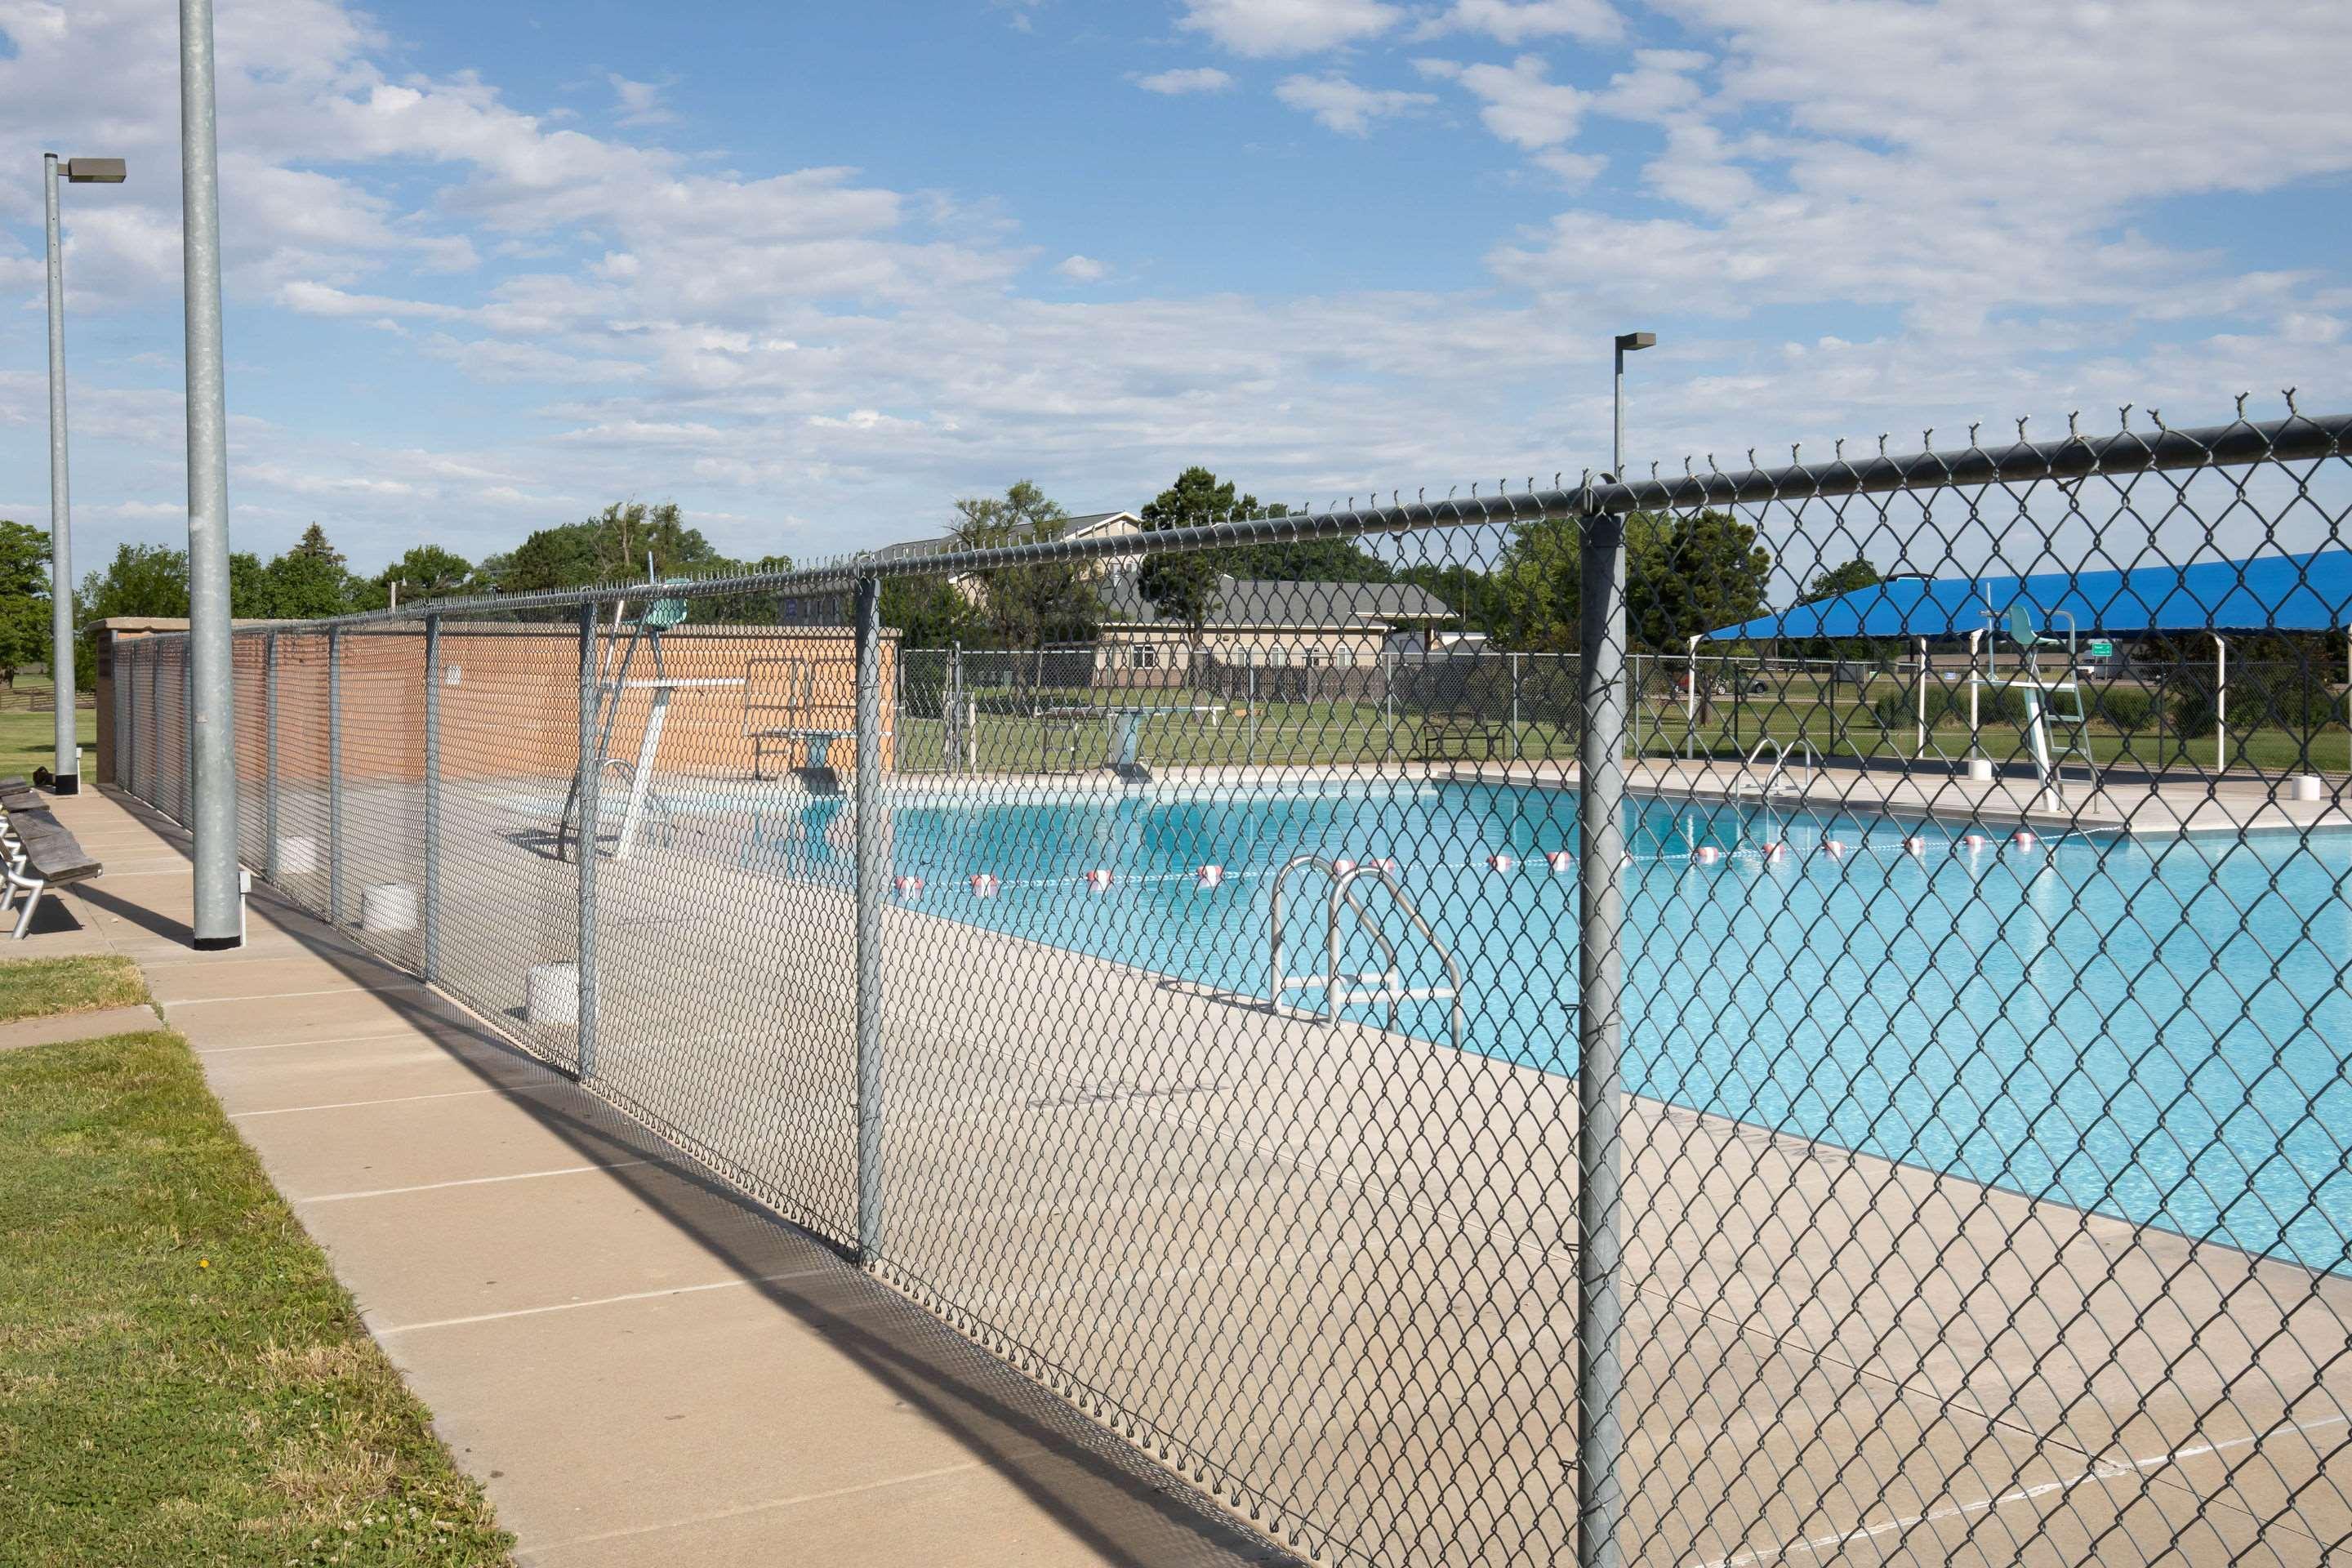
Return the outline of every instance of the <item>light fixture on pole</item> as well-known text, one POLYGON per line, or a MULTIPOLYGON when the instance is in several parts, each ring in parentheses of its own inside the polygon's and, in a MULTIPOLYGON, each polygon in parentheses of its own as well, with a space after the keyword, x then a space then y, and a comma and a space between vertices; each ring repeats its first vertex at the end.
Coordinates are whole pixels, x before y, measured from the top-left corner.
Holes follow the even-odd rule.
POLYGON ((1626 353, 1654 347, 1658 340, 1654 332, 1638 331, 1618 334, 1614 340, 1612 473, 1617 482, 1627 482, 1623 468, 1624 424, 1624 369, 1626 353))
POLYGON ((125 164, 120 159, 61 158, 47 153, 42 159, 47 238, 51 504, 52 659, 55 755, 52 769, 54 793, 62 795, 79 793, 79 747, 75 695, 67 404, 63 339, 63 284, 58 184, 60 178, 74 184, 121 184, 125 178, 125 164))

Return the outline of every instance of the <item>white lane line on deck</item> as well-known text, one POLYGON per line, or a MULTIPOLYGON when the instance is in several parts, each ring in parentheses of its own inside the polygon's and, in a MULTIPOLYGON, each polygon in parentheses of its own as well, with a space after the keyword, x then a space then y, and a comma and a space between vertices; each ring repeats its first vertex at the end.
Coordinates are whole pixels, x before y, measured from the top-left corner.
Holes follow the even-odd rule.
POLYGON ((905 1475, 780 1498, 649 1525, 639 1526, 587 1535, 520 1550, 518 1557, 527 1560, 566 1548, 645 1535, 856 1495, 965 1472, 980 1468, 989 1461, 974 1458, 905 1475))
POLYGON ((194 1047, 194 1054, 203 1056, 292 1048, 303 1047, 364 1043, 409 1037, 448 1049, 446 1046, 436 1037, 416 1028, 404 1027, 373 1034, 342 1035, 291 1041, 226 1047, 194 1047))
POLYGON ((605 1163, 593 1163, 501 1175, 459 1179, 377 1189, 359 1190, 302 1197, 290 1200, 295 1205, 331 1203, 472 1186, 624 1169, 655 1163, 652 1160, 641 1158, 605 1163))
POLYGON ((199 997, 182 999, 159 998, 161 1005, 168 1007, 227 1003, 295 999, 343 994, 373 993, 379 990, 422 990, 421 983, 411 981, 385 986, 356 985, 319 990, 268 993, 218 997, 199 997))
POLYGON ((2296 1434, 2342 1425, 2352 1417, 2339 1415, 2305 1422, 2283 1424, 2263 1432, 2222 1441, 2200 1444, 2120 1463, 2100 1463, 2075 1476, 2018 1489, 1973 1502, 1946 1508, 1715 1560, 1703 1568, 1750 1568, 1753 1564, 1781 1562, 1795 1553, 1816 1554, 1858 1542, 1985 1511, 2011 1503, 2032 1500, 2057 1492, 2070 1490, 2089 1481, 2118 1479, 2148 1469, 2255 1445, 2283 1434, 2296 1434))
POLYGON ((646 1290, 593 1299, 376 1328, 374 1332, 383 1335, 467 1325, 614 1304, 618 1304, 790 1280, 832 1272, 822 1266, 776 1274, 646 1290))
POLYGON ((499 1088, 478 1088, 471 1089, 340 1102, 328 1102, 293 1107, 268 1109, 230 1113, 229 1120, 251 1119, 308 1112, 418 1102, 506 1092, 499 1088))

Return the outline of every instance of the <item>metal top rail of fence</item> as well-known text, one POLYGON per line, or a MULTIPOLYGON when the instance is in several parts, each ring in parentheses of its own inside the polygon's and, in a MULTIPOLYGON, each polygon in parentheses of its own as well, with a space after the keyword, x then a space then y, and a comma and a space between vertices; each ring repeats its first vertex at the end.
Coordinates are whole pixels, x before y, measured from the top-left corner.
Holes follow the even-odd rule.
MULTIPOLYGON (((2352 544, 2352 418, 2301 416, 1618 482, 1609 479, 987 550, 856 558, 784 574, 428 603, 334 622, 255 627, 236 642, 242 858, 278 895, 467 1005, 1264 1531, 1269 1558, 1373 1564, 2322 1563, 2352 1552, 2352 616, 2315 563, 2352 544), (2107 618, 2142 617, 2140 664, 1995 606, 1940 627, 1932 659, 1707 637, 1870 575, 2147 572, 2107 618), (2200 665, 2181 574, 2234 553, 2287 562, 2300 599, 2266 601, 2200 665), (885 579, 934 579, 937 614, 972 639, 933 648, 883 624, 885 579), (2126 598, 2174 584, 2166 626, 2126 598)), ((186 819, 184 647, 168 637, 113 648, 108 726, 117 784, 186 819)))

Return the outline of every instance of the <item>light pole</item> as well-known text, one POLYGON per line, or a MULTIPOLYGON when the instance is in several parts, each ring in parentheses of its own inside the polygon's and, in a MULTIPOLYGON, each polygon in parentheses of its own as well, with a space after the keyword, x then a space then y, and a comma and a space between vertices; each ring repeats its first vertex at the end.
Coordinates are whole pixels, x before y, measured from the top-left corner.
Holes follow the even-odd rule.
POLYGON ((1618 483, 1627 482, 1622 465, 1624 440, 1624 376, 1626 353, 1654 347, 1657 340, 1654 332, 1639 331, 1617 334, 1614 341, 1612 472, 1618 483))
POLYGON ((213 0, 180 0, 180 14, 190 618, 188 637, 193 774, 194 946, 200 951, 231 949, 243 943, 243 919, 236 853, 237 818, 230 613, 225 388, 222 339, 213 0))
POLYGON ((67 405, 63 337, 63 286, 58 184, 61 174, 68 183, 120 184, 125 179, 125 166, 120 159, 76 158, 62 160, 55 153, 44 153, 43 165, 47 237, 52 563, 52 661, 55 752, 52 787, 58 795, 74 795, 79 789, 79 747, 75 698, 67 405))

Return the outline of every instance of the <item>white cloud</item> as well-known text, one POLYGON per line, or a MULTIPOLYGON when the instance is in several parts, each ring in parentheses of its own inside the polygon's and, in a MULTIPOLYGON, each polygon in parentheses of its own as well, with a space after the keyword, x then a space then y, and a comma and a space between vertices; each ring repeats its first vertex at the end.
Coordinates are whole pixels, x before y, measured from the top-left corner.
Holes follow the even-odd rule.
POLYGON ((616 123, 625 126, 642 126, 672 122, 677 117, 661 100, 668 84, 633 80, 617 73, 608 73, 607 79, 616 95, 616 123))
POLYGON ((291 280, 280 286, 276 295, 280 303, 301 314, 331 317, 413 317, 441 320, 462 319, 467 312, 460 308, 440 303, 352 293, 311 280, 291 280))
POLYGON ((1171 96, 1226 91, 1234 87, 1234 78, 1220 68, 1204 67, 1171 69, 1134 78, 1136 85, 1148 91, 1171 96))
POLYGON ((1186 0, 1180 27, 1201 32, 1235 52, 1255 58, 1314 53, 1379 36, 1402 21, 1405 12, 1383 0, 1186 0))
POLYGON ((1529 150, 1552 147, 1573 137, 1589 101, 1587 95, 1572 86, 1547 80, 1548 63, 1536 55, 1521 55, 1508 67, 1487 64, 1461 65, 1451 61, 1424 59, 1415 65, 1427 77, 1454 80, 1486 103, 1480 118, 1496 136, 1529 150))
POLYGON ((1059 275, 1072 281, 1083 284, 1089 284, 1100 281, 1108 276, 1110 269, 1107 264, 1087 256, 1073 254, 1058 263, 1054 269, 1059 275))
POLYGON ((1623 37, 1626 29, 1622 16, 1604 0, 1455 0, 1449 10, 1417 31, 1417 36, 1427 37, 1448 31, 1475 31, 1487 35, 1513 47, 1533 38, 1566 36, 1594 43, 1612 42, 1623 37))
POLYGON ((1287 106, 1311 114, 1318 123, 1334 132, 1357 136, 1367 135, 1377 121, 1409 112, 1434 102, 1433 95, 1398 89, 1381 89, 1363 87, 1335 72, 1319 76, 1296 75, 1284 79, 1275 89, 1275 97, 1287 106))

